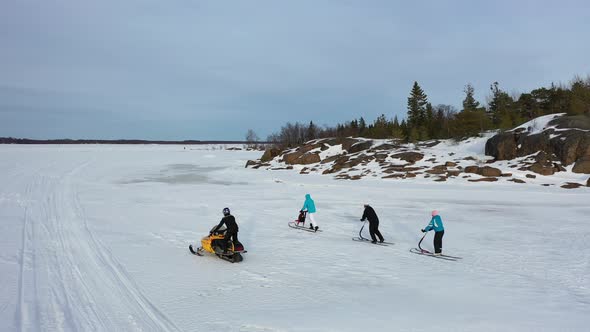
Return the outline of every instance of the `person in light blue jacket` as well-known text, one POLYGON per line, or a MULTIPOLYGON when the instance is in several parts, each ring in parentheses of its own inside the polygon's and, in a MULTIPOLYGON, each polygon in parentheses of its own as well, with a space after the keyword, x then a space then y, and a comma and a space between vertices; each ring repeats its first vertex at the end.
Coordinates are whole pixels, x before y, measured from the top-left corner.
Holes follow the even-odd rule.
POLYGON ((315 204, 313 200, 310 195, 311 194, 306 194, 305 197, 305 201, 301 210, 302 211, 307 211, 307 217, 309 217, 310 223, 310 229, 317 231, 319 227, 318 226, 314 216, 316 212, 316 209, 315 204))
POLYGON ((443 223, 438 211, 434 210, 432 213, 432 218, 427 226, 423 229, 421 231, 425 233, 431 230, 435 231, 434 239, 434 243, 435 255, 442 255, 442 239, 444 235, 444 228, 443 223))

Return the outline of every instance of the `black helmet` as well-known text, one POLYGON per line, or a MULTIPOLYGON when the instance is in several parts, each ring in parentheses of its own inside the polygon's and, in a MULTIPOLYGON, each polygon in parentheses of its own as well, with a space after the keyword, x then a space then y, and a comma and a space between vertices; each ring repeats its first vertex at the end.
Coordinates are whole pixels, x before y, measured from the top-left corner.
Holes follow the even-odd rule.
POLYGON ((225 217, 226 216, 230 215, 230 209, 226 207, 223 209, 223 213, 225 217))

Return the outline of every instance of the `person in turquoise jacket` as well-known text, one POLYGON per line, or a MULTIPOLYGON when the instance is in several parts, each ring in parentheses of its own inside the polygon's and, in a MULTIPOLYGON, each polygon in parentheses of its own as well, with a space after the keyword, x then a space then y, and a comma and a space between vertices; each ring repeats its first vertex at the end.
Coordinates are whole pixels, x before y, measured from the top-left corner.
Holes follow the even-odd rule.
POLYGON ((424 233, 434 229, 435 233, 434 238, 434 243, 435 255, 442 255, 442 239, 444 235, 444 228, 443 223, 438 211, 435 210, 431 212, 432 218, 429 223, 425 228, 421 230, 424 233))
POLYGON ((309 217, 310 223, 310 229, 317 231, 318 229, 319 228, 315 219, 316 208, 313 200, 310 195, 311 194, 306 194, 305 197, 305 201, 301 210, 302 211, 307 211, 307 217, 309 217))

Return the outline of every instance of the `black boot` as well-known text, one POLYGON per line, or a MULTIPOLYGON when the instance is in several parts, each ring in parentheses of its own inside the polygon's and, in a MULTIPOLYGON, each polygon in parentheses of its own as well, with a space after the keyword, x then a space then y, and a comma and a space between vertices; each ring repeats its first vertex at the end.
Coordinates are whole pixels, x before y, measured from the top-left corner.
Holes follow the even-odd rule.
POLYGON ((316 225, 314 230, 316 233, 319 227, 317 226, 316 225))

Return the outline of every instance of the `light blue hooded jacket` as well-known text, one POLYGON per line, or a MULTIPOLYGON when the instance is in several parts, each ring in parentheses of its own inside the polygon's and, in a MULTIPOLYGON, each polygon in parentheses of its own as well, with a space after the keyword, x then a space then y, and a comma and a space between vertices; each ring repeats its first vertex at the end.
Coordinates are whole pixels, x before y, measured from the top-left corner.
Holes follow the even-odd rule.
POLYGON ((444 228, 442 220, 440 216, 438 215, 434 216, 433 216, 431 220, 427 226, 424 230, 427 232, 431 230, 435 230, 433 231, 438 232, 444 231, 444 228))
POLYGON ((309 213, 315 213, 316 211, 316 209, 315 204, 310 195, 311 194, 306 194, 305 197, 305 201, 303 206, 301 210, 306 211, 309 213))

